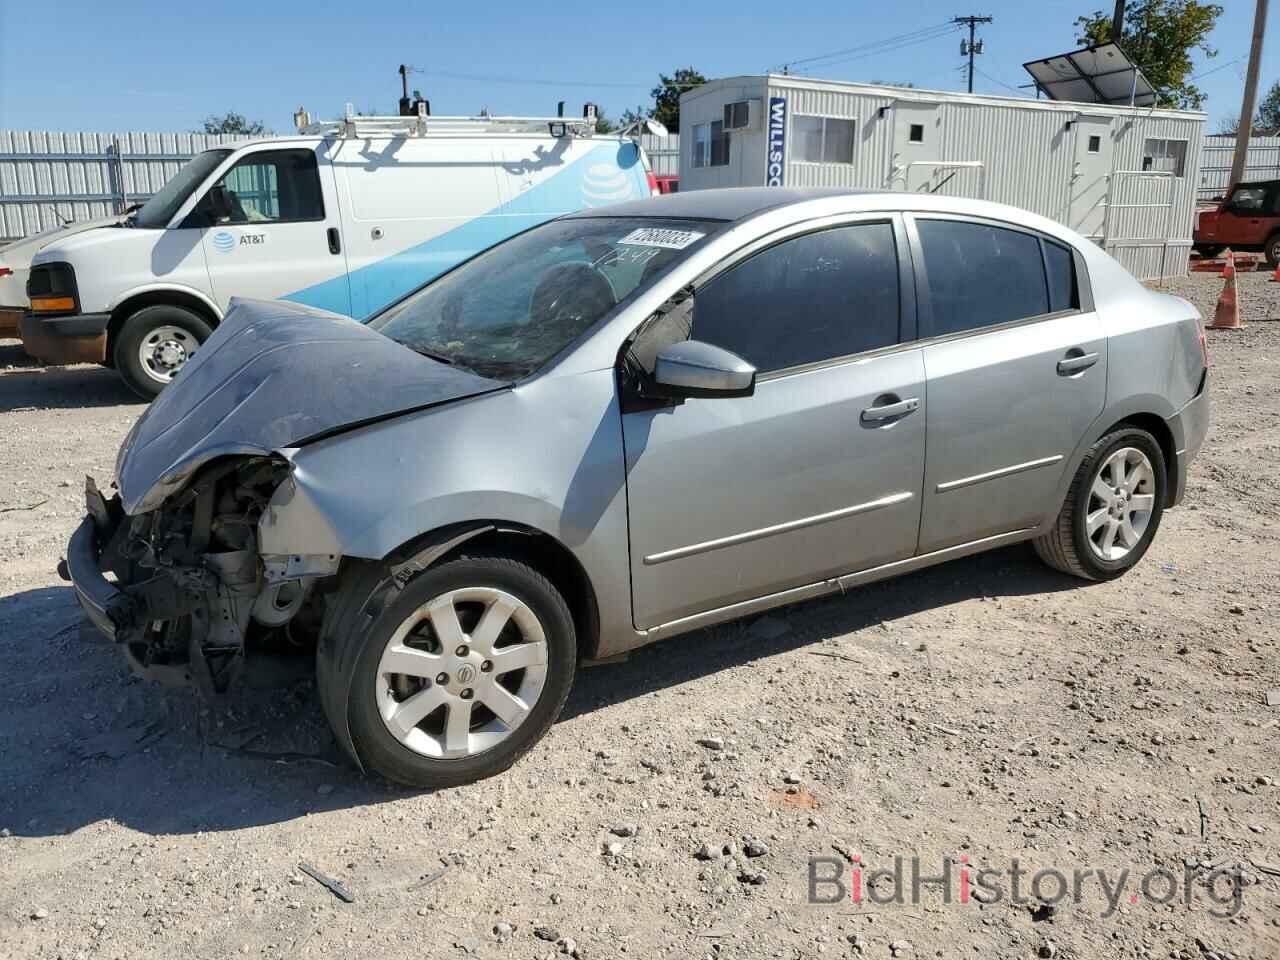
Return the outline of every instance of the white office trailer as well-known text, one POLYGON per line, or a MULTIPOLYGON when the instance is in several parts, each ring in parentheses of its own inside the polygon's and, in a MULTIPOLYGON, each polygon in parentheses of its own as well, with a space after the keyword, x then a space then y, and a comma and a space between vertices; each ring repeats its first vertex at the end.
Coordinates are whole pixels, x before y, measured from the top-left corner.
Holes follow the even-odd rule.
POLYGON ((1139 278, 1148 279, 1185 273, 1189 256, 1205 114, 1172 110, 946 92, 771 74, 714 80, 681 96, 680 163, 681 191, 715 187, 768 185, 933 192, 982 198, 1025 208, 1064 223, 1103 246, 1139 278))

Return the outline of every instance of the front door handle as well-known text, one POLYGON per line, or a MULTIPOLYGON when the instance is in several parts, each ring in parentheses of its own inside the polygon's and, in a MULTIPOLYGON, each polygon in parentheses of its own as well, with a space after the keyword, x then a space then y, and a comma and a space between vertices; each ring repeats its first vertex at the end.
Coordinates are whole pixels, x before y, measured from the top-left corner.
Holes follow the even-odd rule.
POLYGON ((1066 357, 1057 362, 1057 374, 1066 376, 1080 372, 1087 369, 1095 364, 1100 356, 1097 352, 1083 353, 1077 349, 1070 351, 1066 357))
POLYGON ((874 405, 862 411, 860 418, 863 423, 873 423, 891 420, 910 414, 919 408, 920 402, 918 398, 913 397, 902 400, 896 400, 883 404, 874 405))
POLYGON ((341 249, 340 235, 337 227, 330 227, 327 231, 328 246, 330 253, 336 255, 340 253, 341 249))

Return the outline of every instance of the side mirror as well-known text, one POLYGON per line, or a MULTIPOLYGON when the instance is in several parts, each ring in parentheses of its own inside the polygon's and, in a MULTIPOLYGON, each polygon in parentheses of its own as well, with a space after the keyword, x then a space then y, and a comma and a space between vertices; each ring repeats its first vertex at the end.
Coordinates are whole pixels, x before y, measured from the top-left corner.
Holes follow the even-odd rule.
POLYGON ((656 357, 653 381, 662 396, 674 398, 709 397, 737 397, 752 396, 755 387, 756 369, 746 361, 732 352, 702 341, 688 340, 666 346, 656 357))
POLYGON ((225 187, 221 184, 215 184, 206 195, 204 203, 214 223, 229 221, 233 214, 233 207, 225 187))

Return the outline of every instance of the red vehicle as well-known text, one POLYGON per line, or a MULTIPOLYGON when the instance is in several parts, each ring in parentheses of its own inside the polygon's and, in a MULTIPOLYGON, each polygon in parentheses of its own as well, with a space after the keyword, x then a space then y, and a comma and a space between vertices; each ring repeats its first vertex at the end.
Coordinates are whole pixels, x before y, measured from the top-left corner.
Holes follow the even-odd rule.
POLYGON ((679 177, 676 175, 664 174, 658 174, 653 177, 659 194, 669 194, 678 192, 679 184, 679 177))
POLYGON ((1235 251, 1264 251, 1269 267, 1280 265, 1280 180, 1237 184, 1216 209, 1200 211, 1193 233, 1193 248, 1203 256, 1212 257, 1228 247, 1235 251))

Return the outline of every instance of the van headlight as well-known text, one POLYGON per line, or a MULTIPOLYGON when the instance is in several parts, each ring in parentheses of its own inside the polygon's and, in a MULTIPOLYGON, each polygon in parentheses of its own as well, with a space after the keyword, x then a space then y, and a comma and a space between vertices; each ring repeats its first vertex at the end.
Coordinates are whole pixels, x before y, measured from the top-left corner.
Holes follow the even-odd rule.
POLYGON ((32 313, 46 315, 79 313, 78 293, 74 269, 68 262, 53 262, 34 265, 31 269, 27 283, 27 293, 32 313))

